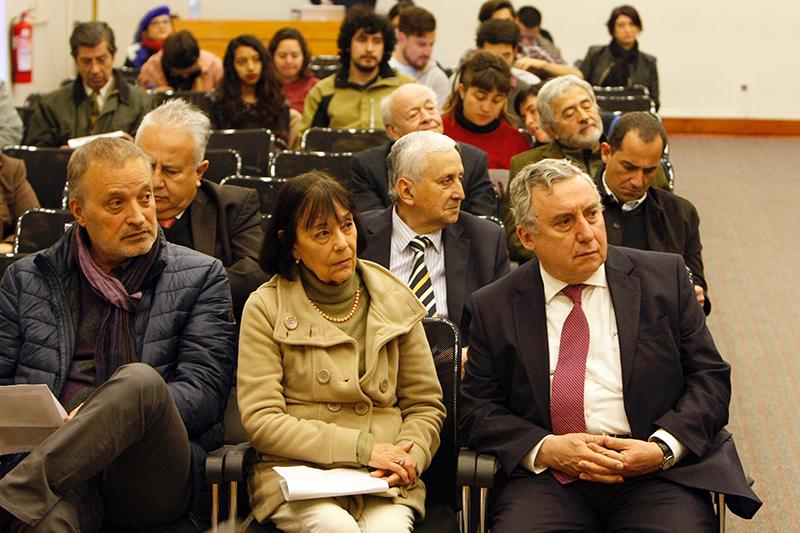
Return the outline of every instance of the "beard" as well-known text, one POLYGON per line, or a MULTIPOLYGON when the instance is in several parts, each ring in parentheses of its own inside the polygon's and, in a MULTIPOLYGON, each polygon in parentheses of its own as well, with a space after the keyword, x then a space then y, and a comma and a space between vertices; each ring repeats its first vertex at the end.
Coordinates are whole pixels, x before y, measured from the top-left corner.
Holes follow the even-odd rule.
POLYGON ((403 50, 403 56, 407 64, 417 70, 423 70, 426 66, 430 59, 429 57, 418 57, 414 59, 410 57, 403 50))
POLYGON ((361 72, 367 74, 378 70, 380 64, 378 60, 374 65, 368 65, 361 63, 353 58, 352 63, 355 68, 361 72))
POLYGON ((602 131, 600 127, 595 124, 591 129, 583 133, 578 132, 568 137, 561 139, 561 143, 568 147, 576 149, 585 149, 590 150, 596 147, 602 135, 602 131))

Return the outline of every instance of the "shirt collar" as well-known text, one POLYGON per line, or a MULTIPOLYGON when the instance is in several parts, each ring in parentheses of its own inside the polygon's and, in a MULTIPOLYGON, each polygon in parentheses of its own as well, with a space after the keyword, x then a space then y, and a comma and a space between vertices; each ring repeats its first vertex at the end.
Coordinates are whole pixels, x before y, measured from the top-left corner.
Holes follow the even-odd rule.
MULTIPOLYGON (((112 74, 107 82, 103 87, 98 90, 98 95, 102 100, 106 99, 113 86, 114 82, 114 77, 112 74)), ((84 83, 83 85, 85 93, 87 97, 91 97, 94 92, 94 90, 84 83)))
POLYGON ((418 234, 404 222, 398 214, 396 204, 392 211, 392 223, 393 233, 400 238, 395 241, 400 247, 400 251, 405 250, 409 243, 418 235, 428 237, 433 245, 434 249, 437 253, 441 251, 442 237, 442 228, 432 233, 418 234))
MULTIPOLYGON (((545 304, 549 304, 552 299, 561 292, 563 288, 569 284, 554 277, 548 273, 540 262, 539 267, 543 283, 545 300, 545 304)), ((608 287, 607 282, 604 262, 587 280, 582 283, 586 285, 600 287, 608 287)))
POLYGON ((626 212, 635 210, 638 207, 646 200, 647 196, 647 192, 645 192, 643 196, 636 200, 631 201, 623 203, 621 203, 608 186, 606 182, 605 175, 605 170, 602 176, 602 184, 606 192, 616 203, 621 204, 621 209, 626 212))

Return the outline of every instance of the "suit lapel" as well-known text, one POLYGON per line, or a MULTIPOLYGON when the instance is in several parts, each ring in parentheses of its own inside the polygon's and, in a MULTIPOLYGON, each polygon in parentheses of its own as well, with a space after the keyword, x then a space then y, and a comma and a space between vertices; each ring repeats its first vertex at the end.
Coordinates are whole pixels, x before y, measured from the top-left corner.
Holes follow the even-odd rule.
POLYGON ((210 256, 215 256, 216 239, 217 231, 217 215, 216 208, 210 202, 208 195, 200 188, 197 192, 196 196, 190 206, 191 218, 191 230, 192 238, 195 250, 210 256))
POLYGON ((538 261, 532 260, 519 268, 528 270, 527 275, 520 278, 512 305, 514 323, 516 334, 517 353, 525 369, 536 404, 539 408, 546 428, 551 428, 549 406, 550 399, 549 352, 544 292, 538 261))
POLYGON ((393 205, 381 211, 378 217, 372 218, 368 227, 366 228, 368 245, 361 255, 359 254, 362 259, 366 259, 372 261, 381 265, 388 269, 390 268, 391 243, 392 229, 392 211, 394 207, 393 205))
MULTIPOLYGON (((637 343, 640 320, 641 290, 639 278, 630 274, 634 265, 624 256, 613 247, 609 247, 606 265, 606 274, 616 319, 620 351, 622 373, 623 395, 626 400, 631 396, 626 393, 629 389, 637 343)), ((631 413, 630 409, 626 402, 626 412, 631 413)))
POLYGON ((443 233, 443 241, 445 256, 445 274, 448 314, 449 318, 460 330, 461 326, 461 319, 465 301, 465 288, 469 267, 470 240, 463 236, 463 229, 456 223, 445 227, 443 233))

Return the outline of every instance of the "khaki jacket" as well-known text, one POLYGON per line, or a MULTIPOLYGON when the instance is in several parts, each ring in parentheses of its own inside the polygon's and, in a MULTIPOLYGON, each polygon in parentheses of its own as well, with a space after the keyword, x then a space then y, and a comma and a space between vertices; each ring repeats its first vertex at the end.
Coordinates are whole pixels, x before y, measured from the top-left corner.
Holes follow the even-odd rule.
MULTIPOLYGON (((249 480, 251 503, 256 518, 262 522, 284 501, 273 466, 305 464, 328 468, 347 466, 360 468, 357 458, 357 444, 361 431, 371 432, 376 443, 411 441, 415 444, 410 452, 421 472, 428 467, 440 443, 439 435, 445 416, 441 390, 421 321, 426 312, 408 287, 379 265, 361 259, 357 267, 370 296, 366 335, 366 372, 358 377, 358 351, 355 341, 323 318, 310 304, 300 280, 291 281, 276 275, 251 295, 245 306, 239 344, 238 401, 244 428, 262 461, 254 467, 249 480)), ((408 488, 393 488, 379 495, 414 509, 420 517, 424 516, 425 487, 420 479, 408 488)))

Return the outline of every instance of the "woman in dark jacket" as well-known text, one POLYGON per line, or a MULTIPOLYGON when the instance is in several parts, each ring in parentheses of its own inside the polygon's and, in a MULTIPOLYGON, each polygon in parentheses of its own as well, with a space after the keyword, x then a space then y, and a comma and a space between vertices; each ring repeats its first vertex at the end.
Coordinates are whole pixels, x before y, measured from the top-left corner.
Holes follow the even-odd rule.
POLYGON ((261 41, 253 35, 241 35, 231 40, 228 46, 223 60, 224 76, 215 95, 212 117, 213 127, 217 129, 231 129, 268 128, 277 136, 288 142, 289 132, 289 107, 271 65, 269 57, 261 41))
POLYGON ((614 9, 607 23, 608 30, 612 37, 610 45, 591 46, 580 66, 584 79, 594 86, 619 86, 630 87, 636 85, 644 85, 648 90, 656 105, 656 109, 660 105, 658 75, 655 56, 639 52, 637 38, 643 28, 641 19, 636 9, 627 4, 614 9))

